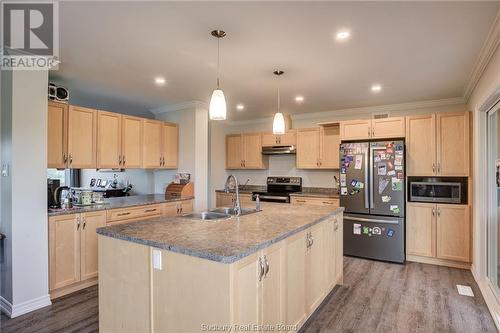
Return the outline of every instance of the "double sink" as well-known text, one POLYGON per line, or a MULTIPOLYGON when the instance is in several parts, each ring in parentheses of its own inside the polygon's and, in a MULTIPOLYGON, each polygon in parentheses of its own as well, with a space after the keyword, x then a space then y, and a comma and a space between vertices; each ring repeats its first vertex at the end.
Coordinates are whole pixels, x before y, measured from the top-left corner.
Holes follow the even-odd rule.
MULTIPOLYGON (((181 216, 184 218, 193 219, 204 221, 208 221, 225 220, 237 215, 237 214, 234 208, 224 207, 220 207, 222 208, 218 208, 208 211, 198 212, 185 215, 181 216)), ((240 216, 251 214, 258 212, 254 209, 241 208, 240 216)))

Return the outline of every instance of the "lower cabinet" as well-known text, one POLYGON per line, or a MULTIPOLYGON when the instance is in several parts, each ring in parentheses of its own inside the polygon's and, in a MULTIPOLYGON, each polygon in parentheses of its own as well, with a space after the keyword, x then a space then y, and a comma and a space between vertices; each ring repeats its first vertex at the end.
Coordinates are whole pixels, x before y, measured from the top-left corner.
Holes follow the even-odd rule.
POLYGON ((447 261, 457 262, 470 263, 470 239, 471 235, 470 216, 470 209, 468 205, 443 204, 407 203, 407 253, 410 257, 407 260, 418 260, 418 257, 431 258, 447 261))
POLYGON ((104 227, 106 223, 106 213, 103 211, 78 214, 55 216, 49 218, 49 288, 52 299, 58 297, 86 286, 97 282, 96 278, 98 274, 98 262, 97 239, 96 229, 100 227, 104 227))
MULTIPOLYGON (((216 192, 216 207, 232 207, 236 201, 236 197, 235 193, 216 192)), ((256 202, 252 201, 252 195, 248 193, 240 193, 240 203, 242 207, 247 207, 253 205, 254 207, 256 202)))
POLYGON ((340 206, 339 198, 324 197, 326 198, 317 197, 299 196, 294 195, 292 196, 291 197, 291 204, 298 205, 310 205, 327 206, 331 206, 336 208, 340 206))
POLYGON ((177 216, 190 213, 193 211, 193 200, 183 200, 181 201, 169 202, 162 204, 162 216, 177 216))

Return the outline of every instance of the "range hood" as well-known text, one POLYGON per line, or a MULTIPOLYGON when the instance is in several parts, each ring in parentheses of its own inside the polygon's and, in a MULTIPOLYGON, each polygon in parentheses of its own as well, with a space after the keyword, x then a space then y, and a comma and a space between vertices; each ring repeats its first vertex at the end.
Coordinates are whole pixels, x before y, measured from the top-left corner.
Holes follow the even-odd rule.
POLYGON ((262 154, 265 155, 277 155, 292 154, 296 154, 296 146, 292 145, 288 146, 273 146, 263 147, 262 150, 262 154))

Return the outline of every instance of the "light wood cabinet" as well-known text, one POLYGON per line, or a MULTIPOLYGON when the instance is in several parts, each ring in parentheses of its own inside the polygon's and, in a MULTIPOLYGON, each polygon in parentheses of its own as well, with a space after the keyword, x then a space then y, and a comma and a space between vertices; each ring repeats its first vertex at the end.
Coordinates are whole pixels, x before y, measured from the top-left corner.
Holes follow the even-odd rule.
POLYGON ((310 240, 308 250, 306 253, 307 268, 306 273, 306 297, 308 313, 312 313, 320 304, 326 291, 326 278, 327 271, 325 271, 325 239, 326 223, 321 223, 312 227, 309 232, 309 236, 310 240))
POLYGON ((69 106, 68 119, 68 167, 73 168, 89 168, 87 169, 96 168, 96 143, 97 111, 92 109, 74 106, 69 106))
POLYGON ((364 119, 362 120, 355 120, 341 121, 340 126, 341 140, 354 140, 371 139, 371 123, 370 119, 364 119))
POLYGON ((335 198, 327 197, 323 198, 319 197, 313 197, 294 195, 292 196, 291 197, 291 204, 296 205, 306 205, 327 206, 332 206, 332 208, 336 208, 339 207, 339 198, 335 198))
POLYGON ((342 140, 356 140, 375 139, 398 138, 405 137, 405 117, 390 117, 392 118, 368 119, 354 120, 340 121, 340 136, 342 140))
POLYGON ((60 296, 77 289, 79 285, 93 279, 94 281, 98 274, 98 262, 97 239, 96 228, 105 226, 106 220, 105 211, 56 216, 49 218, 49 287, 52 298, 60 296))
POLYGON ((302 169, 314 169, 319 168, 320 150, 320 133, 319 128, 311 128, 307 129, 297 129, 297 143, 296 164, 297 168, 302 169))
POLYGON ((294 129, 292 130, 288 130, 282 135, 276 135, 272 133, 263 133, 262 136, 262 145, 263 147, 270 146, 287 146, 296 145, 296 130, 294 129))
POLYGON ((121 168, 122 160, 122 117, 120 114, 103 111, 97 111, 97 168, 121 168))
MULTIPOLYGON (((235 204, 236 197, 235 193, 216 192, 216 207, 231 207, 235 204)), ((240 203, 242 207, 246 207, 255 206, 255 202, 253 201, 252 200, 252 195, 247 193, 240 193, 240 203)))
POLYGON ((125 168, 142 168, 143 148, 143 127, 142 118, 124 115, 122 117, 122 147, 121 151, 122 157, 122 166, 125 168))
POLYGON ((163 136, 162 140, 163 146, 162 145, 163 154, 163 158, 162 169, 176 169, 178 166, 178 150, 179 132, 178 125, 173 123, 163 123, 163 136))
POLYGON ((470 131, 469 118, 469 112, 461 112, 459 113, 445 113, 437 114, 437 130, 436 134, 437 138, 437 174, 444 176, 469 176, 470 156, 470 144, 469 135, 470 131))
POLYGON ((226 169, 266 169, 268 165, 267 162, 268 161, 267 157, 262 155, 262 135, 259 133, 248 133, 244 134, 232 134, 226 136, 226 169))
POLYGON ((163 161, 162 141, 163 135, 163 123, 160 121, 153 120, 149 120, 143 119, 143 168, 158 168, 162 167, 163 161))
POLYGON ((68 105, 63 103, 51 102, 48 103, 48 138, 47 143, 48 147, 47 156, 47 162, 48 168, 66 168, 67 164, 67 132, 68 110, 68 105))
POLYGON ((282 256, 284 256, 281 244, 278 244, 267 248, 262 251, 264 257, 265 275, 264 274, 261 290, 261 300, 260 304, 262 309, 262 317, 261 324, 269 326, 284 322, 284 294, 282 281, 283 273, 283 264, 282 256))
POLYGON ((181 201, 168 202, 163 204, 162 205, 162 216, 166 216, 171 217, 178 216, 191 213, 193 210, 193 200, 183 200, 181 201))
POLYGON ((407 147, 407 168, 409 176, 429 176, 433 175, 446 176, 469 176, 470 172, 470 135, 469 112, 461 112, 457 113, 446 113, 412 116, 406 117, 407 137, 406 143, 407 147))
POLYGON ((160 204, 152 204, 154 205, 133 206, 135 207, 120 208, 108 210, 106 212, 106 218, 107 224, 113 224, 126 223, 143 219, 161 216, 162 212, 162 208, 160 204))
POLYGON ((343 213, 338 213, 334 218, 333 224, 334 226, 334 244, 335 252, 334 250, 335 274, 335 282, 333 286, 336 284, 343 284, 343 263, 344 265, 343 256, 343 213))
POLYGON ((296 325, 299 327, 304 323, 307 317, 306 296, 306 276, 307 264, 306 260, 307 242, 307 237, 308 231, 303 231, 285 240, 285 245, 286 250, 285 259, 285 277, 286 311, 285 322, 289 325, 296 325))
POLYGON ((339 126, 322 126, 317 128, 303 129, 297 129, 297 147, 296 166, 300 169, 339 169, 339 147, 340 143, 339 130, 339 126))
POLYGON ((261 253, 259 252, 240 260, 236 265, 234 281, 235 287, 235 304, 235 322, 240 323, 251 323, 256 324, 260 323, 261 319, 260 313, 262 308, 261 293, 262 286, 261 271, 262 264, 261 253))
POLYGON ((468 263, 470 262, 470 209, 468 205, 439 204, 413 203, 407 203, 407 254, 411 256, 426 257, 468 263))

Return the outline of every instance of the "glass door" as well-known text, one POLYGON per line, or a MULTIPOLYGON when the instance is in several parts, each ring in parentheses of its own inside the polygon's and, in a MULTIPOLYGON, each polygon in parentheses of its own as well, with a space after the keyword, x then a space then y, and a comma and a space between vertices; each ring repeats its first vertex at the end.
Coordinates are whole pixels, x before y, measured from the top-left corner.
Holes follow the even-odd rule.
POLYGON ((487 159, 488 167, 488 215, 487 232, 488 242, 487 246, 488 256, 488 277, 498 297, 500 297, 500 245, 499 241, 500 237, 499 233, 500 211, 500 122, 499 107, 488 112, 487 121, 487 141, 488 155, 487 159))

